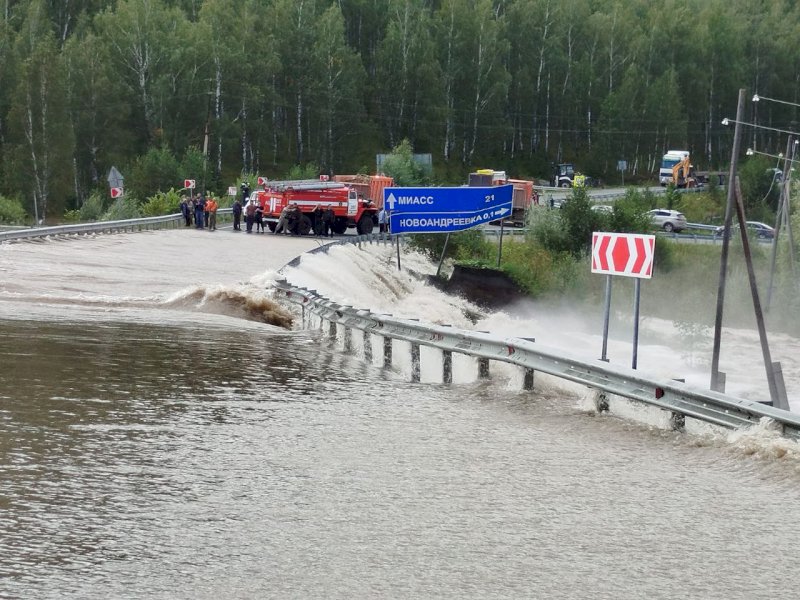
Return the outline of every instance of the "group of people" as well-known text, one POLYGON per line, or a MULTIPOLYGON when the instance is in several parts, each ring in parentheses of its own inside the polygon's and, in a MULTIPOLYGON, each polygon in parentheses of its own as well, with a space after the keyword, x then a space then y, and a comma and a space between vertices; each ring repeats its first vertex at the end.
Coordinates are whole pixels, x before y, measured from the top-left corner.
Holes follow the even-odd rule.
POLYGON ((211 231, 216 230, 216 224, 217 212, 219 205, 215 198, 211 195, 204 197, 198 193, 197 195, 183 196, 181 198, 180 208, 185 222, 185 226, 190 227, 193 223, 197 229, 202 229, 206 228, 211 231))
POLYGON ((243 209, 240 204, 237 211, 238 200, 234 204, 233 210, 234 220, 234 230, 241 230, 240 219, 243 212, 247 233, 252 233, 255 224, 257 233, 264 233, 265 227, 263 217, 263 206, 257 201, 248 199, 243 209))
MULTIPOLYGON (((254 228, 257 233, 265 233, 264 207, 254 194, 251 198, 249 185, 243 182, 241 199, 237 196, 232 206, 233 231, 241 231, 241 225, 244 220, 246 233, 252 233, 254 228)), ((181 197, 181 211, 187 227, 193 224, 198 229, 216 230, 216 218, 219 205, 213 195, 202 196, 199 194, 181 197)), ((308 224, 301 228, 304 216, 299 206, 293 202, 282 209, 273 233, 280 234, 300 235, 307 232, 308 224)), ((333 237, 336 218, 334 211, 330 206, 324 208, 318 203, 311 214, 311 228, 316 236, 333 237)), ((388 216, 383 209, 379 215, 380 232, 388 231, 388 216)))

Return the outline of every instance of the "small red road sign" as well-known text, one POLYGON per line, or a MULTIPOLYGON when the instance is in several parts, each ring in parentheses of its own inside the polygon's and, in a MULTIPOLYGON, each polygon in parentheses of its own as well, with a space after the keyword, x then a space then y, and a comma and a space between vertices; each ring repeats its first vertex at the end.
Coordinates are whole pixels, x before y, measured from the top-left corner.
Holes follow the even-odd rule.
POLYGON ((268 182, 268 177, 258 176, 257 181, 257 185, 261 186, 265 186, 268 182))
POLYGON ((111 187, 110 190, 110 196, 114 199, 122 197, 124 192, 122 187, 111 187))
POLYGON ((182 186, 186 189, 194 189, 196 186, 196 180, 192 179, 185 179, 184 182, 184 186, 182 186))
POLYGON ((592 240, 592 256, 591 273, 617 275, 648 279, 652 277, 655 236, 643 234, 635 234, 594 232, 592 240))

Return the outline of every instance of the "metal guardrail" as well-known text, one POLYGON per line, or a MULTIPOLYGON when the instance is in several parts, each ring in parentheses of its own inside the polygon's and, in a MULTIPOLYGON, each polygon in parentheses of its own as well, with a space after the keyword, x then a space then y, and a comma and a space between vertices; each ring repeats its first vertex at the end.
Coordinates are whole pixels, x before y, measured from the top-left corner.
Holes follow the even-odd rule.
MULTIPOLYGON (((427 324, 411 319, 404 319, 338 304, 320 295, 316 291, 294 286, 284 279, 275 283, 280 295, 302 307, 304 325, 306 310, 332 325, 344 327, 346 341, 354 330, 364 331, 366 344, 368 334, 409 342, 412 349, 412 378, 419 379, 419 345, 439 348, 444 354, 443 380, 448 382, 447 365, 452 365, 452 352, 473 356, 481 361, 494 360, 516 365, 524 369, 532 389, 533 373, 539 371, 607 393, 644 403, 670 412, 675 429, 681 429, 686 416, 719 426, 733 429, 754 425, 764 418, 771 419, 780 427, 784 436, 800 441, 800 417, 788 411, 708 390, 699 390, 678 381, 648 377, 635 370, 611 365, 601 361, 588 361, 526 339, 497 337, 488 333, 462 330, 451 327, 427 324)), ((389 241, 388 236, 379 240, 371 236, 360 236, 362 240, 342 240, 338 243, 359 243, 365 241, 389 241)), ((326 251, 329 245, 314 250, 326 251)))
MULTIPOLYGON (((126 232, 179 227, 183 222, 183 216, 179 214, 113 221, 103 221, 63 225, 48 227, 38 227, 0 232, 0 242, 16 240, 31 239, 52 236, 95 233, 105 233, 126 232)), ((225 215, 233 213, 231 208, 222 208, 217 211, 217 215, 225 215)))

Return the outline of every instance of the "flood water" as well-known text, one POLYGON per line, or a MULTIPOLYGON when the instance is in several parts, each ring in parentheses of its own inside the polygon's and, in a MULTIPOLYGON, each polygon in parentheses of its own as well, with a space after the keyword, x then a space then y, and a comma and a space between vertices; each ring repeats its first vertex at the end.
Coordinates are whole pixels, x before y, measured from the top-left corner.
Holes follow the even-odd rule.
MULTIPOLYGON (((548 384, 526 393, 500 368, 489 382, 475 382, 465 370, 462 383, 410 383, 402 368, 388 372, 345 352, 320 331, 281 327, 291 315, 271 302, 268 287, 278 268, 317 243, 313 240, 180 230, 0 244, 0 598, 795 598, 800 534, 800 451, 765 428, 743 433, 680 434, 588 410, 580 393, 548 384)), ((352 301, 372 302, 363 286, 396 308, 415 307, 437 320, 461 324, 464 305, 387 268, 392 254, 356 255, 354 249, 339 249, 283 274, 312 279, 322 291, 337 281, 352 301), (362 258, 381 276, 370 284, 362 269, 362 258)))

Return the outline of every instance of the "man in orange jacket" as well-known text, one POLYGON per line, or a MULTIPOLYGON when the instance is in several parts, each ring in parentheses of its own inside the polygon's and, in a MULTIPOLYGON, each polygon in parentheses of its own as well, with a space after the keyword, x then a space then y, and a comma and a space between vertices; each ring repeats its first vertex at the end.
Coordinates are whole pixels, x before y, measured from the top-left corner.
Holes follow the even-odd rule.
POLYGON ((208 229, 212 231, 216 229, 216 221, 218 205, 216 201, 213 196, 209 196, 206 202, 205 208, 208 214, 208 229))

